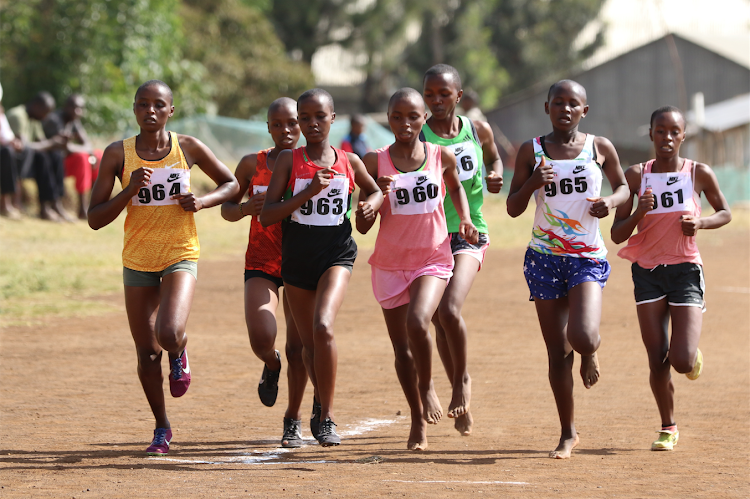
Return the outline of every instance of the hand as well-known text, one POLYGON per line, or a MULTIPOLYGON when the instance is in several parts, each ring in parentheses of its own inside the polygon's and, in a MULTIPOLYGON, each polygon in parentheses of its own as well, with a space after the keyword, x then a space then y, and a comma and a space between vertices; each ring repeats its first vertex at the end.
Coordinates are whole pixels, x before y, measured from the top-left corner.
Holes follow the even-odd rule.
POLYGON ((639 197, 638 205, 636 208, 636 212, 641 219, 644 216, 650 211, 654 209, 655 202, 655 198, 650 187, 645 190, 643 195, 639 197))
POLYGON ((328 186, 333 178, 336 172, 335 170, 329 167, 330 168, 325 168, 318 171, 313 178, 312 181, 308 187, 312 192, 312 196, 315 196, 328 186))
POLYGON ((68 136, 62 134, 58 134, 50 139, 53 144, 54 145, 58 147, 63 147, 67 146, 67 145, 69 138, 68 136))
POLYGON ((683 234, 686 236, 691 237, 696 235, 697 231, 701 228, 700 217, 696 217, 691 215, 682 215, 680 218, 682 229, 683 234))
POLYGON ((180 205, 184 211, 189 212, 197 212, 203 208, 203 203, 200 198, 196 197, 193 192, 188 192, 171 196, 170 199, 174 200, 178 200, 180 205))
POLYGON ((371 205, 367 202, 360 201, 357 206, 357 210, 355 212, 356 217, 361 219, 367 222, 373 222, 376 216, 376 212, 372 209, 371 205))
POLYGON ((150 177, 154 170, 150 168, 142 167, 135 170, 131 173, 130 182, 128 186, 133 196, 137 195, 141 188, 148 186, 150 183, 150 177))
POLYGON ((610 212, 613 207, 611 205, 611 200, 607 198, 597 197, 593 198, 586 198, 586 200, 592 203, 589 212, 590 215, 597 218, 604 218, 609 215, 610 212))
POLYGON ((394 175, 389 176, 385 176, 377 178, 377 184, 381 191, 384 196, 391 192, 392 183, 395 179, 394 175))
POLYGON ((260 192, 249 197, 248 202, 242 203, 242 212, 244 215, 259 216, 262 210, 265 200, 266 192, 260 192))
POLYGON ((22 151, 24 148, 23 142, 20 138, 16 137, 10 143, 13 148, 18 152, 22 151))
POLYGON ((546 161, 543 155, 539 166, 535 168, 530 178, 531 184, 534 188, 536 190, 541 188, 548 184, 552 183, 554 179, 554 172, 552 167, 546 164, 546 161))
POLYGON ((459 225, 459 235, 465 240, 471 244, 475 244, 478 242, 478 238, 479 232, 471 221, 461 221, 459 225))
POLYGON ((490 193, 499 193, 503 185, 503 179, 502 175, 497 174, 494 170, 489 172, 485 178, 487 189, 490 193))

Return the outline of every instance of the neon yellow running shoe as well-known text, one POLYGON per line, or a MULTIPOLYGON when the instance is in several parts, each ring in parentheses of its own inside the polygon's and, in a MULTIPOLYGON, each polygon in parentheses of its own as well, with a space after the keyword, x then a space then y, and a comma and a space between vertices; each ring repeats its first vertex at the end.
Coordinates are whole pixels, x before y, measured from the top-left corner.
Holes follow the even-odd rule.
POLYGON ((691 380, 695 380, 701 375, 703 368, 703 356, 701 350, 697 348, 696 360, 693 368, 691 372, 686 373, 686 377, 691 380))
POLYGON ((663 429, 658 431, 659 435, 658 439, 652 443, 651 448, 652 451, 669 451, 673 450, 674 446, 678 441, 679 437, 679 433, 677 429, 672 431, 663 429))

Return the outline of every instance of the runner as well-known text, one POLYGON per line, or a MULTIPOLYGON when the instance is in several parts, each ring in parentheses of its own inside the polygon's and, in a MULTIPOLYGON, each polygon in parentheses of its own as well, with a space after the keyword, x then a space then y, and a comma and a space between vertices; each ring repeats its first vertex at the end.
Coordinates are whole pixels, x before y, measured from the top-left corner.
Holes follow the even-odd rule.
POLYGON ((470 411, 471 383, 467 365, 467 352, 468 330, 461 312, 477 273, 481 269, 486 251, 490 243, 487 225, 482 214, 483 195, 482 166, 486 167, 487 175, 485 179, 487 190, 492 193, 499 193, 503 183, 503 167, 490 126, 484 121, 473 120, 456 114, 456 108, 463 94, 461 79, 456 69, 449 65, 439 64, 428 69, 423 78, 423 96, 432 114, 422 129, 422 140, 446 147, 457 157, 459 175, 469 203, 472 221, 479 232, 478 243, 469 243, 458 234, 460 219, 451 198, 445 198, 445 211, 454 263, 453 275, 442 298, 437 314, 433 317, 439 353, 452 387, 452 396, 447 415, 455 420, 454 427, 464 436, 471 435, 473 420, 470 411))
POLYGON ((396 372, 411 410, 411 428, 407 446, 410 451, 427 449, 426 423, 435 424, 442 418, 442 410, 432 381, 432 340, 429 333, 430 321, 436 311, 452 273, 453 262, 442 203, 446 188, 460 214, 459 235, 472 243, 477 243, 478 233, 471 221, 466 196, 458 176, 455 156, 446 147, 420 142, 419 136, 426 119, 425 104, 419 92, 410 88, 402 88, 391 97, 388 110, 388 121, 396 140, 393 144, 365 156, 364 162, 370 175, 375 178, 387 199, 380 208, 381 220, 374 251, 371 257, 373 291, 382 308, 396 358, 396 372))
POLYGON ((382 193, 357 156, 332 147, 329 142, 328 134, 335 117, 333 99, 324 89, 311 89, 302 94, 297 101, 298 119, 308 145, 291 151, 282 151, 278 156, 260 217, 265 228, 285 219, 283 227, 281 274, 293 316, 304 346, 305 365, 315 390, 311 428, 313 434, 322 446, 338 445, 341 441, 335 430, 333 407, 337 362, 337 350, 333 332, 334 321, 343 300, 357 252, 356 244, 351 236, 351 196, 355 182, 364 193, 364 200, 359 202, 356 212, 357 223, 374 219, 383 199, 382 193))
POLYGON ((672 450, 679 439, 679 434, 674 418, 674 390, 670 366, 693 381, 700 376, 703 366, 703 356, 698 346, 701 333, 702 314, 705 310, 703 267, 695 236, 699 229, 716 229, 732 221, 728 204, 710 167, 679 156, 680 147, 685 137, 685 118, 680 110, 671 106, 658 108, 651 116, 649 136, 654 144, 655 158, 644 164, 633 165, 625 173, 632 197, 639 199, 633 212, 633 202, 618 206, 611 232, 614 243, 629 242, 617 255, 632 262, 632 272, 638 316, 642 338, 648 354, 651 386, 661 418, 660 437, 650 445, 653 451, 672 450), (716 213, 701 218, 701 193, 705 195, 716 213), (670 340, 668 328, 670 317, 672 321, 672 335, 670 340), (638 233, 631 236, 637 225, 638 233))
POLYGON ((534 226, 524 262, 524 272, 537 312, 548 355, 550 384, 555 398, 561 424, 561 435, 558 447, 549 456, 558 459, 569 458, 579 439, 574 423, 573 382, 572 373, 574 350, 581 355, 581 374, 585 388, 589 388, 598 381, 599 367, 596 353, 601 341, 599 333, 602 291, 611 270, 605 256, 607 252, 599 228, 599 220, 627 199, 627 188, 616 150, 608 139, 580 132, 577 127, 588 111, 586 91, 580 84, 570 80, 563 80, 550 86, 545 109, 552 123, 553 132, 524 143, 519 150, 507 205, 509 215, 515 218, 525 211, 532 195, 536 202, 534 226), (613 194, 605 197, 600 196, 603 173, 612 185, 613 194))
MULTIPOLYGON (((274 406, 278 392, 278 381, 281 369, 280 355, 275 346, 277 331, 276 312, 279 302, 279 288, 284 285, 281 276, 281 245, 282 231, 280 222, 265 228, 260 225, 259 218, 274 165, 281 151, 295 148, 300 134, 295 100, 283 96, 270 104, 267 114, 267 127, 276 147, 245 156, 238 165, 235 174, 240 186, 238 194, 222 205, 222 216, 232 223, 247 216, 251 217, 250 235, 245 260, 245 315, 251 346, 255 355, 265 364, 258 388, 258 392, 261 402, 268 407, 274 406), (246 192, 249 197, 248 201, 241 202, 246 192)), ((286 356, 288 364, 287 376, 289 399, 283 422, 283 434, 281 442, 283 447, 298 447, 302 445, 300 409, 308 376, 302 358, 302 344, 284 294, 283 301, 286 323, 286 356)))
POLYGON ((196 284, 199 245, 193 213, 222 203, 238 192, 238 185, 231 173, 204 144, 192 137, 166 131, 167 120, 175 113, 171 89, 160 80, 148 80, 136 92, 133 108, 140 130, 137 136, 110 144, 104 152, 99 175, 93 188, 88 216, 89 225, 96 231, 114 221, 123 209, 127 209, 123 255, 123 274, 126 309, 138 359, 138 375, 156 421, 153 441, 147 449, 147 455, 167 455, 172 437, 162 387, 163 381, 161 363, 163 349, 168 352, 170 368, 169 382, 172 397, 183 396, 190 385, 191 373, 186 350, 187 338, 185 331, 196 284), (196 196, 190 189, 190 168, 197 164, 217 184, 218 188, 203 196, 196 196), (116 178, 121 179, 122 191, 110 199, 116 178))

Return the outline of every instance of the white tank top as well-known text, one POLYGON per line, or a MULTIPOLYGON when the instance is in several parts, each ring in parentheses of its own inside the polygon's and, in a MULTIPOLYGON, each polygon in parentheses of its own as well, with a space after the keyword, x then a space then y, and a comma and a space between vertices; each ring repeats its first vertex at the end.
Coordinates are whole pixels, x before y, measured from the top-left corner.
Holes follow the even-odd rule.
POLYGON ((595 160, 594 135, 587 134, 584 146, 576 158, 567 160, 555 160, 546 155, 542 143, 542 137, 537 137, 533 141, 536 169, 544 156, 546 164, 552 166, 554 174, 553 182, 534 192, 536 203, 534 226, 529 247, 540 253, 560 256, 597 259, 605 259, 607 252, 599 228, 599 219, 588 214, 591 204, 586 198, 600 196, 603 174, 600 166, 595 160))

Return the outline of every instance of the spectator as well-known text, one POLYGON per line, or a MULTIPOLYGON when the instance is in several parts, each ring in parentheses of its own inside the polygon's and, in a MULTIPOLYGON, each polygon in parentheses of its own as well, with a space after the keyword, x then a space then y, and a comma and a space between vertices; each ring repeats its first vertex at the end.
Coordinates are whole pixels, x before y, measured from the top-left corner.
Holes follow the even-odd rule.
POLYGON ((351 116, 350 125, 350 133, 342 139, 341 149, 347 152, 351 152, 362 158, 366 153, 371 151, 372 149, 368 146, 366 137, 364 133, 366 126, 366 120, 364 116, 360 114, 355 114, 351 116))
POLYGON ((47 139, 59 135, 67 137, 68 141, 60 150, 64 158, 64 168, 65 176, 73 176, 76 180, 75 185, 79 200, 78 219, 86 219, 88 204, 86 198, 98 173, 99 164, 103 151, 94 149, 80 120, 85 110, 85 98, 79 94, 71 94, 66 100, 63 108, 49 114, 43 122, 44 129, 47 139))
POLYGON ((47 92, 39 92, 34 98, 27 103, 14 107, 7 112, 7 117, 14 135, 22 141, 24 148, 19 158, 23 165, 20 171, 20 178, 34 177, 39 191, 40 218, 53 221, 73 221, 62 206, 64 171, 62 157, 57 150, 67 144, 67 138, 63 135, 56 135, 50 138, 45 137, 42 121, 55 108, 55 99, 47 92))
POLYGON ((14 199, 19 191, 19 173, 17 157, 19 152, 23 151, 23 145, 20 139, 16 137, 11 128, 2 106, 2 87, 0 84, 0 216, 4 216, 12 219, 21 219, 20 212, 14 204, 14 199))
POLYGON ((479 95, 473 90, 469 89, 464 91, 463 95, 460 102, 460 105, 463 111, 462 114, 473 120, 482 121, 487 121, 486 117, 478 106, 479 102, 479 95))

